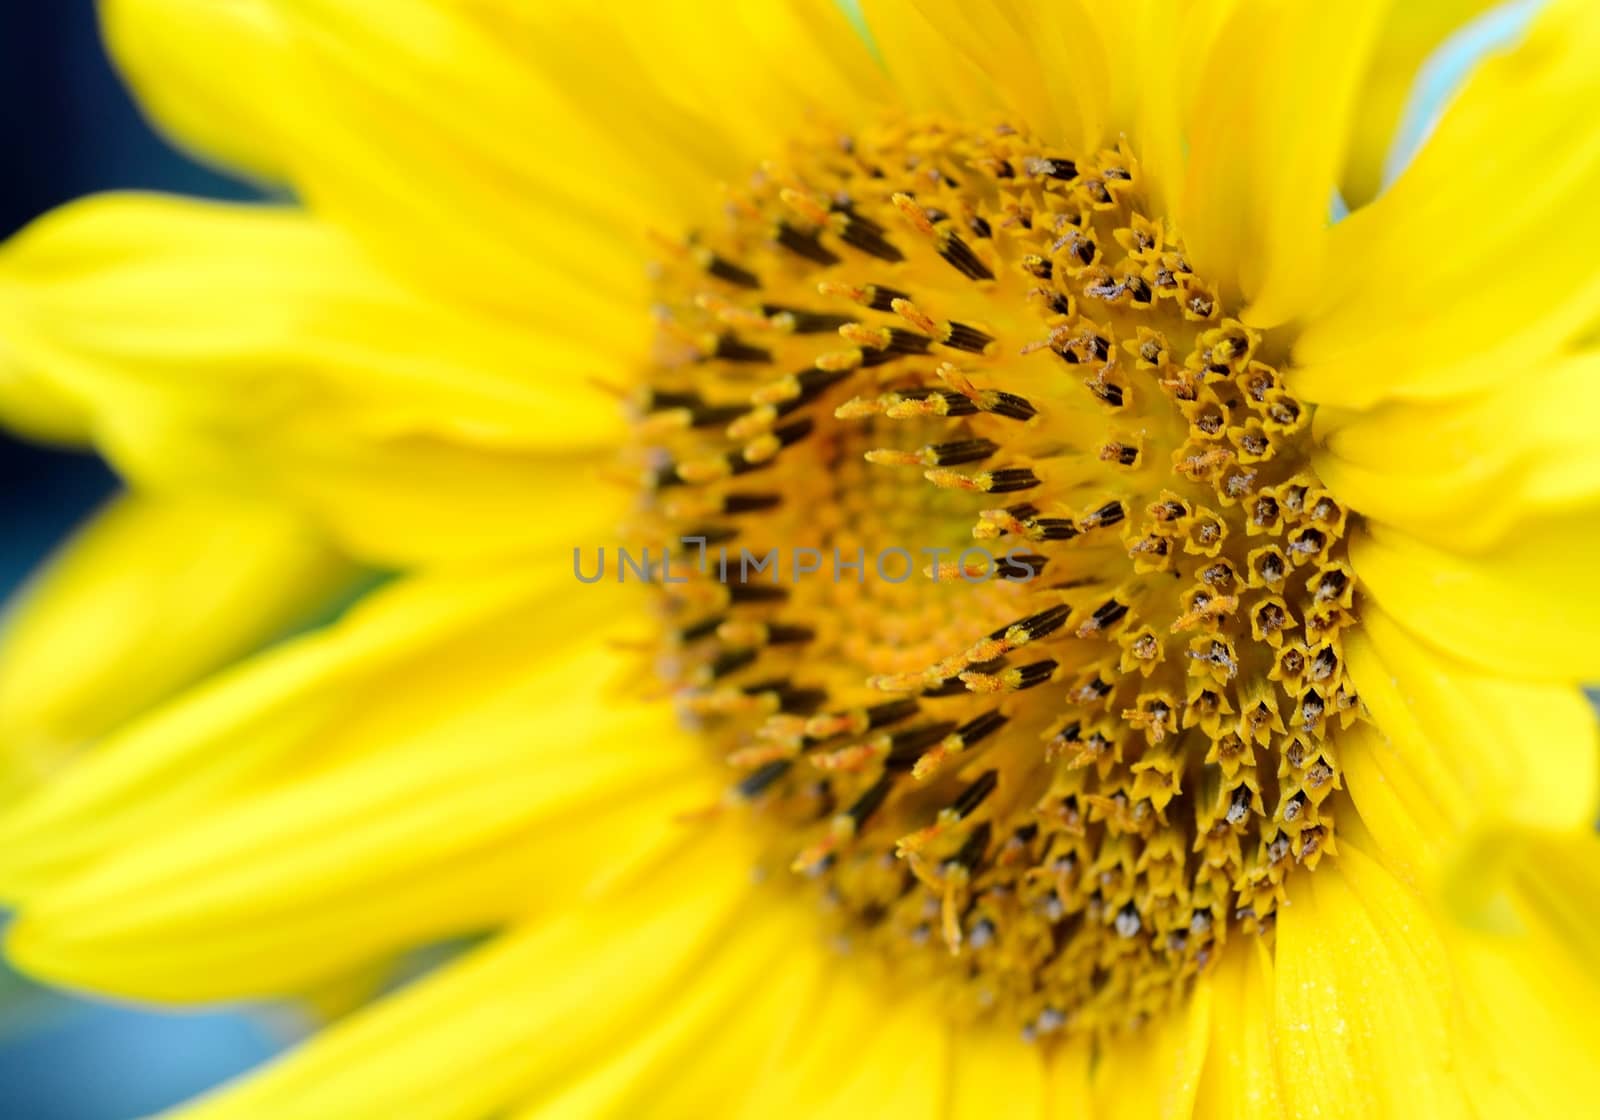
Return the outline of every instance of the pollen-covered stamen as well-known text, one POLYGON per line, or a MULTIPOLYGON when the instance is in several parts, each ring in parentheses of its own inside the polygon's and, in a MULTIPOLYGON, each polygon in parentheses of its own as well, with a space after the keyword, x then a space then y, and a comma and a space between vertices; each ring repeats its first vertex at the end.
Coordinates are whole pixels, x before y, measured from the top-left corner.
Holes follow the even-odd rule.
POLYGON ((1337 733, 1362 714, 1346 672, 1343 631, 1355 623, 1360 593, 1343 551, 1350 515, 1309 470, 1310 409, 1291 395, 1276 365, 1284 346, 1231 318, 1214 285, 1190 266, 1179 230, 1150 210, 1139 167, 1129 151, 1063 152, 1011 127, 983 130, 927 120, 892 122, 846 140, 819 128, 730 196, 726 223, 663 254, 658 357, 637 406, 638 474, 647 481, 637 537, 669 551, 674 578, 661 580, 666 670, 684 711, 731 767, 729 796, 767 824, 773 863, 815 879, 839 937, 876 949, 941 988, 954 1014, 1005 1016, 1031 1035, 1123 1029, 1176 1000, 1230 934, 1270 935, 1287 876, 1336 852, 1334 817, 1343 799, 1337 733))

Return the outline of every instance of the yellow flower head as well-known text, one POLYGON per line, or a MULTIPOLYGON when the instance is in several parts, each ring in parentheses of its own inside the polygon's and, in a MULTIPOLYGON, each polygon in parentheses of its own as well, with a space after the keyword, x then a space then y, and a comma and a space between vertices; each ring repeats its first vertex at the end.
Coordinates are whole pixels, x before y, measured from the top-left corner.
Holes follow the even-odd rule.
POLYGON ((119 996, 171 1001, 343 993, 410 947, 465 932, 495 936, 419 983, 351 1014, 274 1067, 195 1107, 194 1116, 1495 1116, 1582 1115, 1597 1094, 1596 733, 1578 682, 1600 676, 1600 601, 1584 584, 1600 557, 1599 146, 1580 120, 1600 99, 1600 16, 1586 0, 1549 0, 1521 41, 1482 62, 1403 175, 1380 191, 1379 168, 1417 62, 1485 2, 867 0, 871 48, 830 0, 623 5, 419 0, 112 0, 107 35, 151 112, 184 142, 293 193, 297 208, 110 196, 68 206, 0 250, 0 416, 37 436, 92 440, 133 485, 18 608, 0 666, 0 736, 37 771, 0 819, 0 889, 18 907, 9 952, 38 976, 119 996), (236 661, 361 565, 401 573, 334 624, 236 661))

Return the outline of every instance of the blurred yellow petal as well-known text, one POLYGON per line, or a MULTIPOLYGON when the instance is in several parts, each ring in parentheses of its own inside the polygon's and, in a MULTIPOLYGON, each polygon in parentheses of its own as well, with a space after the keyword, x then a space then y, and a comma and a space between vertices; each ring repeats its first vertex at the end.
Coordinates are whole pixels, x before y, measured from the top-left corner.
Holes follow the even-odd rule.
POLYGON ((352 586, 356 575, 302 520, 278 508, 206 498, 134 494, 113 499, 51 559, 12 605, 0 635, 0 745, 24 782, 51 774, 81 748, 172 693, 285 632, 352 586))
POLYGON ((886 76, 835 0, 665 0, 659 3, 639 6, 609 32, 630 45, 639 63, 656 84, 658 98, 676 103, 706 129, 725 135, 748 167, 782 154, 783 134, 774 122, 798 122, 821 116, 850 128, 871 119, 890 98, 886 76))
POLYGON ((1094 1048, 1090 1039, 1069 1037, 1054 1048, 1047 1063, 1046 1106, 1045 1117, 1090 1115, 1094 1104, 1092 1073, 1094 1065, 1094 1048))
MULTIPOLYGON (((797 1036, 812 1030, 810 1015, 826 986, 853 980, 830 975, 838 959, 820 945, 800 943, 794 936, 796 923, 815 919, 802 907, 789 907, 772 898, 783 943, 782 956, 758 975, 747 980, 733 1005, 719 1008, 720 998, 703 1000, 687 990, 684 1005, 674 1005, 650 1022, 635 1046, 617 1046, 618 1055, 612 1062, 600 1062, 554 1100, 538 1099, 518 1115, 520 1120, 566 1115, 587 1119, 596 1115, 640 1116, 649 1114, 690 1117, 729 1115, 733 1103, 754 1092, 764 1101, 764 1120, 806 1115, 787 1111, 787 1102, 769 1094, 763 1077, 768 1065, 797 1036)), ((729 963, 748 964, 742 937, 729 963)))
POLYGON ((1595 715, 1580 690, 1570 685, 1503 678, 1432 651, 1380 609, 1369 605, 1363 612, 1363 627, 1345 637, 1344 650, 1349 672, 1376 725, 1375 734, 1360 728, 1340 739, 1340 760, 1346 769, 1354 804, 1393 862, 1409 858, 1429 870, 1433 860, 1462 843, 1469 828, 1510 821, 1547 827, 1580 827, 1594 820, 1600 791, 1600 742, 1595 715))
MULTIPOLYGON (((793 1117, 820 1116, 889 1116, 914 1118, 944 1116, 947 1103, 948 1031, 931 1006, 914 997, 891 1001, 873 1000, 871 1012, 876 1021, 869 1031, 858 1026, 842 1037, 849 1047, 846 1056, 827 1073, 812 1065, 808 1084, 788 1098, 786 1106, 793 1117)), ((861 987, 870 998, 874 991, 870 985, 850 983, 856 978, 844 975, 833 985, 837 988, 861 987)), ((759 1086, 756 1092, 765 1094, 772 1086, 759 1086)))
MULTIPOLYGON (((1087 154, 1110 140, 1109 101, 1117 75, 1086 5, 1072 0, 1046 5, 1008 2, 980 8, 950 0, 915 0, 915 7, 949 44, 987 77, 1011 114, 1051 140, 1087 154), (1072 66, 1056 65, 1053 60, 1071 52, 1072 66)), ((888 25, 883 34, 893 37, 898 23, 888 25)), ((955 108, 970 114, 971 106, 961 105, 955 108)))
POLYGON ((977 116, 993 115, 996 111, 1013 107, 991 76, 984 72, 945 31, 919 10, 918 0, 862 0, 861 7, 875 44, 893 81, 899 98, 911 109, 923 111, 963 112, 977 116))
POLYGON ((1340 737, 1340 759, 1346 783, 1360 817, 1360 824, 1397 874, 1424 888, 1433 889, 1452 851, 1457 851, 1475 813, 1454 775, 1448 771, 1449 760, 1432 745, 1420 756, 1415 749, 1417 737, 1402 731, 1389 738, 1372 725, 1358 724, 1345 731, 1340 737))
POLYGON ((29 439, 45 443, 78 446, 89 444, 91 437, 86 412, 68 395, 45 379, 28 372, 7 349, 4 340, 0 338, 0 427, 29 439))
POLYGON ((1332 199, 1348 145, 1361 79, 1371 58, 1390 0, 1366 0, 1338 5, 1277 3, 1273 0, 1240 0, 1214 45, 1194 103, 1188 175, 1177 218, 1198 271, 1222 284, 1227 298, 1243 298, 1249 305, 1245 319, 1259 326, 1275 326, 1299 315, 1316 295, 1325 258, 1332 199))
POLYGON ((376 21, 366 0, 276 0, 291 42, 297 94, 273 106, 294 138, 292 180, 314 210, 352 231, 372 252, 425 287, 508 313, 520 321, 635 353, 648 344, 648 278, 639 246, 649 227, 676 237, 688 221, 707 216, 716 204, 718 179, 748 172, 750 156, 727 142, 715 120, 700 120, 661 94, 646 65, 593 6, 562 0, 533 5, 497 1, 463 6, 394 0, 376 21))
POLYGON ((461 313, 394 283, 333 230, 292 211, 138 196, 106 196, 74 204, 43 219, 0 251, 0 330, 18 364, 71 397, 89 413, 98 444, 119 469, 139 484, 158 489, 208 489, 283 501, 310 512, 345 547, 374 562, 396 565, 524 551, 546 542, 565 544, 608 527, 624 499, 608 487, 581 491, 585 474, 607 460, 623 428, 616 401, 584 379, 613 372, 605 360, 519 327, 461 313), (551 508, 530 509, 529 496, 549 492, 551 508))
POLYGON ((1569 682, 1600 679, 1600 598, 1589 592, 1600 536, 1600 514, 1589 512, 1582 516, 1541 518, 1525 522, 1505 540, 1482 554, 1465 556, 1434 547, 1380 523, 1352 537, 1349 556, 1364 589, 1388 613, 1429 644, 1464 661, 1511 676, 1569 682))
MULTIPOLYGON (((679 1081, 686 1069, 705 1064, 706 1052, 727 1032, 760 1042, 776 1020, 793 1019, 795 1007, 775 1008, 761 1016, 767 988, 780 984, 795 955, 792 917, 785 907, 778 906, 753 911, 728 943, 694 972, 693 980, 635 1026, 605 1047, 595 1060, 564 1083, 552 1084, 549 1094, 538 1094, 518 1116, 530 1120, 600 1120, 605 1117, 630 1118, 643 1115, 716 1115, 716 1104, 708 1100, 705 1112, 672 1112, 666 1102, 679 1094, 679 1081), (737 1031, 729 1031, 729 1022, 738 1022, 737 1031)), ((748 1067, 723 1066, 721 1100, 725 1100, 749 1079, 748 1067)), ((802 961, 798 970, 804 977, 806 970, 802 961)), ((780 1115, 778 1105, 770 1115, 780 1115)))
POLYGON ((1501 0, 1430 0, 1426 3, 1391 3, 1373 58, 1361 83, 1352 138, 1340 188, 1343 199, 1352 210, 1371 202, 1382 186, 1385 167, 1405 111, 1426 59, 1475 17, 1495 6, 1501 0))
POLYGON ((1271 950, 1259 939, 1246 938, 1223 949, 1207 982, 1211 989, 1211 1037, 1194 1111, 1197 1120, 1274 1120, 1283 1115, 1275 1058, 1273 1007, 1275 996, 1271 950))
POLYGON ((831 974, 818 998, 806 1005, 802 1021, 769 1056, 743 1098, 722 1108, 725 1114, 759 1120, 775 1116, 795 1120, 816 1116, 937 1116, 942 1102, 945 1025, 930 1013, 933 1009, 909 992, 900 1000, 884 1000, 884 989, 869 976, 859 976, 843 961, 831 961, 831 974))
POLYGON ((1352 844, 1341 842, 1337 858, 1291 880, 1288 903, 1278 909, 1275 981, 1276 1053, 1285 1114, 1390 1118, 1467 1116, 1454 1023, 1454 989, 1438 935, 1418 899, 1383 867, 1352 844))
POLYGON ((1156 1016, 1139 1028, 1139 1034, 1120 1045, 1103 1047, 1092 1076, 1097 1106, 1093 1114, 1112 1120, 1186 1120, 1192 1115, 1198 1086, 1210 1045, 1213 985, 1201 982, 1167 1013, 1156 1016))
POLYGON ((611 1055, 617 1039, 667 1011, 715 955, 740 953, 740 918, 752 918, 746 846, 724 831, 708 831, 697 841, 603 905, 568 912, 524 931, 510 932, 397 994, 346 1019, 253 1077, 177 1114, 185 1120, 256 1120, 261 1116, 454 1118, 497 1114, 611 1055))
POLYGON ((1548 935, 1509 937, 1453 929, 1450 936, 1453 960, 1468 992, 1467 1007, 1473 1029, 1471 1057, 1463 1063, 1462 1075, 1474 1088, 1474 1096, 1483 1103, 1482 1116, 1584 1116, 1600 1092, 1600 1048, 1592 1024, 1592 1009, 1600 994, 1592 958, 1584 958, 1548 935))
POLYGON ((364 963, 313 985, 297 994, 298 1003, 321 1025, 333 1022, 370 1003, 407 976, 407 963, 403 957, 384 957, 368 963, 364 963))
POLYGON ((986 1120, 994 1115, 997 1091, 1004 1094, 1006 1114, 1011 1118, 1047 1118, 1047 1058, 1039 1045, 1019 1037, 1016 1032, 988 1025, 954 1032, 951 1040, 950 1101, 945 1116, 952 1120, 986 1120))
POLYGON ((1506 828, 1487 829, 1471 855, 1463 860, 1448 900, 1453 907, 1443 927, 1451 958, 1462 981, 1464 1018, 1474 1052, 1463 1068, 1487 1115, 1536 1117, 1585 1114, 1600 1088, 1600 1040, 1589 1026, 1590 1010, 1600 998, 1600 974, 1595 965, 1600 949, 1600 919, 1593 902, 1600 893, 1600 839, 1588 826, 1564 831, 1506 828))
POLYGON ((280 131, 271 107, 288 93, 284 33, 268 0, 101 0, 100 11, 106 45, 124 76, 153 120, 171 137, 200 156, 269 180, 281 180, 284 174, 284 149, 294 138, 280 131))
POLYGON ((716 772, 690 742, 675 745, 670 710, 610 710, 596 687, 562 696, 524 686, 461 718, 287 786, 154 828, 88 869, 38 894, 10 928, 9 953, 37 976, 126 997, 180 1002, 255 997, 302 989, 384 955, 446 936, 480 930, 576 896, 595 874, 617 875, 619 865, 638 868, 688 834, 681 815, 717 803, 716 772), (530 877, 544 854, 558 847, 566 856, 530 877))
POLYGON ((1107 112, 1112 136, 1122 132, 1135 139, 1135 153, 1140 161, 1153 214, 1174 214, 1182 194, 1190 151, 1186 135, 1218 33, 1226 23, 1236 0, 1132 0, 1126 3, 1089 5, 1089 15, 1099 25, 1110 67, 1107 112))
POLYGON ((1488 391, 1457 400, 1423 403, 1390 402, 1367 412, 1322 411, 1317 418, 1321 439, 1315 459, 1318 476, 1344 501, 1368 518, 1404 528, 1409 534, 1445 548, 1480 550, 1506 537, 1521 520, 1600 504, 1600 353, 1591 351, 1532 369, 1488 391))
POLYGON ((511 685, 540 689, 518 693, 528 703, 588 679, 610 680, 614 662, 601 641, 625 610, 615 584, 576 588, 564 558, 524 572, 478 573, 408 580, 376 593, 328 629, 298 638, 227 671, 126 726, 5 817, 0 829, 0 891, 8 898, 30 895, 81 873, 97 860, 199 813, 229 806, 352 757, 375 754, 483 717, 511 685))
POLYGON ((1571 124, 1600 106, 1600 13, 1589 0, 1553 0, 1543 7, 1521 46, 1483 62, 1406 172, 1382 197, 1333 228, 1323 295, 1295 345, 1290 386, 1318 403, 1365 407, 1384 399, 1437 399, 1492 386, 1513 370, 1531 368, 1583 334, 1600 312, 1600 270, 1594 269, 1592 247, 1600 237, 1600 213, 1591 203, 1600 186, 1600 134, 1571 124))

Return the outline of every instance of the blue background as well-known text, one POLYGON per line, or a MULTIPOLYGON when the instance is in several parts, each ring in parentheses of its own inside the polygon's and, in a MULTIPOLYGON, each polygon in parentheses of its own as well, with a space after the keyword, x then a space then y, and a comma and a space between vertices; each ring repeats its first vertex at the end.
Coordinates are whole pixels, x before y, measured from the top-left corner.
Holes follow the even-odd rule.
MULTIPOLYGON (((92 0, 0 0, 0 150, 7 154, 0 175, 0 235, 9 234, 43 211, 78 195, 111 188, 147 188, 229 197, 245 197, 245 189, 185 160, 151 133, 120 86, 99 45, 92 0)), ((253 1064, 276 1050, 287 1033, 260 1019, 234 1015, 159 1015, 64 998, 0 970, 0 1120, 121 1120, 158 1111, 253 1064)), ((116 486, 112 474, 94 457, 29 446, 0 434, 0 595, 12 588, 54 543, 116 486)))

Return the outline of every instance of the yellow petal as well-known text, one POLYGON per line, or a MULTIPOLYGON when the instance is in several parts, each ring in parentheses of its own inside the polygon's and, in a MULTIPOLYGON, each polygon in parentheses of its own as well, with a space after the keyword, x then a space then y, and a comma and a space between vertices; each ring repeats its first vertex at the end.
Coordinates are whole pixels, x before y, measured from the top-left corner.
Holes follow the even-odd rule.
POLYGON ((1189 145, 1186 134, 1216 38, 1233 9, 1234 0, 1197 3, 1190 0, 1131 0, 1127 3, 1090 5, 1089 14, 1099 26, 1110 69, 1106 111, 1111 133, 1127 135, 1140 162, 1146 191, 1154 214, 1173 214, 1185 184, 1189 145))
POLYGON ((408 978, 408 962, 402 958, 382 958, 356 967, 313 986, 296 994, 297 1005, 305 1009, 319 1026, 334 1022, 371 1003, 392 986, 408 978))
POLYGON ((163 698, 277 636, 354 585, 355 575, 301 520, 283 510, 198 496, 189 498, 128 494, 113 500, 65 545, 13 603, 0 636, 0 743, 23 786, 65 764, 74 753, 163 698))
MULTIPOLYGON (((794 1006, 779 1009, 770 1004, 770 989, 785 990, 794 956, 816 957, 818 953, 795 952, 795 914, 786 906, 753 907, 735 935, 694 972, 691 980, 631 1029, 611 1040, 594 1062, 526 1105, 518 1115, 526 1120, 600 1120, 604 1117, 715 1115, 717 1097, 702 1104, 705 1111, 676 1111, 668 1102, 680 1097, 682 1075, 706 1064, 706 1050, 726 1035, 736 1035, 747 1045, 763 1041, 775 1026, 794 1016, 794 1006)), ((725 1101, 751 1078, 749 1067, 721 1066, 721 1100, 725 1101)), ((807 974, 804 960, 795 970, 803 979, 807 974)))
POLYGON ((1286 1116, 1358 1116, 1380 1118, 1467 1116, 1453 1021, 1453 985, 1438 934, 1417 898, 1377 862, 1341 838, 1338 859, 1291 880, 1288 903, 1278 910, 1275 980, 1276 1056, 1286 1116))
POLYGON ((1463 991, 1463 1017, 1472 1051, 1462 1069, 1479 1103, 1479 1115, 1540 1117, 1585 1114, 1600 1091, 1600 1041, 1591 1027, 1592 1008, 1600 997, 1600 920, 1592 903, 1600 889, 1600 839, 1588 828, 1562 834, 1503 831, 1488 837, 1481 849, 1491 860, 1470 869, 1473 890, 1505 890, 1509 922, 1504 929, 1487 930, 1472 920, 1445 923, 1445 936, 1463 991))
POLYGON ((857 977, 848 977, 834 987, 850 986, 864 988, 878 1022, 874 1029, 846 1034, 843 1039, 851 1046, 847 1057, 828 1074, 812 1065, 810 1075, 816 1082, 788 1100, 792 1116, 941 1117, 948 1102, 948 1033, 936 1006, 925 1000, 907 996, 889 1001, 871 998, 880 994, 871 983, 848 984, 857 977))
POLYGON ((1341 181, 1341 195, 1352 210, 1367 204, 1379 193, 1388 157, 1424 61, 1454 33, 1478 15, 1495 6, 1499 0, 1431 0, 1427 3, 1398 3, 1390 5, 1375 52, 1361 85, 1352 141, 1341 181))
MULTIPOLYGON (((681 1003, 671 1005, 644 1026, 637 1045, 618 1046, 619 1058, 599 1063, 553 1100, 540 1099, 518 1116, 530 1120, 552 1116, 649 1115, 693 1117, 729 1115, 730 1104, 747 1096, 764 1101, 763 1117, 773 1120, 789 1115, 787 1102, 769 1093, 763 1074, 769 1060, 814 1025, 809 1017, 824 987, 841 979, 829 973, 839 962, 820 942, 809 944, 796 934, 817 919, 814 911, 765 896, 758 902, 771 907, 752 917, 775 921, 782 943, 782 957, 737 990, 737 1001, 720 1016, 709 1009, 722 1001, 704 998, 699 974, 681 1003)), ((745 958, 746 943, 741 935, 724 955, 737 964, 745 958)))
POLYGON ((1366 0, 1338 5, 1278 3, 1274 0, 1240 0, 1211 52, 1194 106, 1189 172, 1177 218, 1199 273, 1215 278, 1231 297, 1242 296, 1250 305, 1245 318, 1260 326, 1274 326, 1299 315, 1316 295, 1326 251, 1331 202, 1348 143, 1362 75, 1369 63, 1389 0, 1366 0))
POLYGON ((1135 1033, 1112 1037, 1101 1050, 1100 1061, 1093 1074, 1095 1098, 1099 1105, 1093 1114, 1113 1120, 1187 1120, 1192 1114, 1203 1067, 1208 1059, 1214 986, 1201 982, 1175 1007, 1156 1016, 1135 1033))
POLYGON ((1554 0, 1542 8, 1522 46, 1484 62, 1444 115, 1427 144, 1392 189, 1333 229, 1324 294, 1295 346, 1291 386, 1302 396, 1322 403, 1364 407, 1383 399, 1435 399, 1480 389, 1539 362, 1585 332, 1600 310, 1600 270, 1594 269, 1591 248, 1600 238, 1600 214, 1591 202, 1600 185, 1600 136, 1571 122, 1600 104, 1600 69, 1592 64, 1600 45, 1600 15, 1588 0, 1554 0))
POLYGON ((1590 512, 1581 517, 1536 519, 1525 522, 1507 539, 1481 555, 1463 556, 1433 546, 1378 523, 1351 537, 1350 556, 1363 588, 1385 611, 1430 644, 1460 659, 1509 676, 1571 682, 1600 679, 1600 599, 1588 592, 1600 539, 1600 518, 1590 512))
POLYGON ((29 372, 17 362, 0 338, 0 427, 33 441, 77 447, 88 445, 91 437, 84 410, 68 395, 45 379, 29 372))
POLYGON ((389 280, 332 229, 291 211, 136 196, 108 196, 75 204, 42 220, 0 251, 0 334, 29 374, 49 381, 89 412, 98 443, 123 473, 152 489, 204 487, 289 503, 309 512, 349 549, 378 563, 404 564, 514 551, 599 531, 621 506, 621 491, 582 489, 583 479, 620 436, 617 403, 583 379, 612 372, 605 360, 516 326, 453 310, 389 280), (551 507, 529 506, 543 492, 551 507))
POLYGON ((1091 1039, 1070 1037, 1054 1048, 1047 1061, 1046 1106, 1044 1117, 1091 1115, 1094 1104, 1093 1070, 1094 1066, 1094 1047, 1091 1039))
POLYGON ((1365 607, 1361 626, 1343 641, 1346 663, 1360 697, 1375 718, 1377 735, 1345 733, 1337 744, 1357 810, 1393 859, 1413 858, 1426 868, 1441 850, 1462 842, 1467 829, 1495 822, 1514 822, 1552 828, 1581 827, 1594 819, 1600 787, 1600 746, 1593 712, 1581 692, 1573 686, 1502 678, 1427 648, 1379 608, 1365 607))
POLYGON ((310 431, 297 441, 284 431, 277 442, 264 430, 251 436, 258 444, 234 447, 262 459, 261 471, 285 502, 303 509, 352 554, 381 566, 404 569, 467 562, 533 562, 532 558, 552 551, 591 550, 613 544, 634 495, 625 476, 620 479, 612 450, 571 452, 480 447, 425 433, 401 434, 361 442, 347 433, 310 431))
POLYGON ((501 0, 465 6, 395 0, 377 17, 365 0, 278 0, 291 43, 298 94, 273 106, 293 136, 292 180, 313 208, 353 232, 373 253, 421 283, 552 330, 641 354, 648 339, 648 281, 641 239, 650 226, 675 237, 716 210, 718 178, 748 174, 751 165, 710 120, 700 120, 664 95, 616 27, 617 16, 568 0, 530 5, 501 0))
POLYGON ((322 983, 360 965, 419 944, 497 926, 523 912, 571 905, 597 873, 614 880, 625 867, 637 872, 690 834, 682 814, 717 803, 717 772, 691 745, 675 745, 670 709, 608 716, 600 697, 579 693, 565 703, 549 695, 493 707, 322 773, 156 830, 32 899, 10 927, 9 954, 26 971, 58 983, 131 998, 180 1002, 269 996, 322 983))
POLYGON ((987 116, 1013 108, 1015 103, 947 33, 920 11, 917 0, 861 0, 861 10, 901 101, 910 109, 987 116))
POLYGON ((1586 352, 1525 373, 1487 391, 1457 400, 1423 403, 1390 402, 1367 412, 1319 411, 1319 441, 1315 463, 1320 478, 1354 509, 1441 547, 1478 550, 1502 540, 1519 520, 1600 504, 1600 442, 1593 437, 1600 423, 1600 352, 1586 352))
POLYGON ((1211 1038, 1197 1098, 1195 1116, 1201 1120, 1273 1120, 1283 1114, 1274 1053, 1274 979, 1270 949, 1259 939, 1245 938, 1238 944, 1225 947, 1206 983, 1212 988, 1211 1038))
POLYGON ((1474 811, 1449 768, 1449 759, 1430 742, 1419 755, 1413 735, 1396 735, 1393 740, 1373 726, 1358 723, 1340 734, 1338 742, 1342 772, 1360 817, 1360 826, 1397 874, 1426 889, 1436 888, 1440 871, 1468 834, 1474 811))
POLYGON ((1005 117, 1027 124, 1047 140, 1082 153, 1127 140, 1141 162, 1147 190, 1158 212, 1168 212, 1182 185, 1187 121, 1205 59, 1233 2, 1190 3, 1186 0, 1132 0, 1117 4, 1007 2, 980 8, 944 0, 864 0, 862 9, 902 100, 912 108, 941 111, 963 119, 1005 117))
POLYGON ((1009 2, 978 8, 952 0, 917 0, 917 7, 929 24, 987 77, 1011 114, 1050 140, 1089 155, 1109 139, 1109 100, 1116 75, 1101 39, 1100 30, 1084 4, 1071 0, 1045 5, 1009 2), (1062 58, 1071 58, 1072 65, 1058 64, 1062 58))
POLYGON ((887 78, 839 5, 829 0, 666 0, 632 8, 624 19, 609 18, 608 30, 628 45, 663 99, 673 101, 706 129, 722 135, 752 170, 760 161, 781 155, 788 131, 808 119, 820 117, 850 127, 870 119, 888 98, 887 78))
POLYGON ((293 138, 279 133, 269 107, 287 93, 283 30, 267 0, 102 0, 100 12, 107 47, 146 111, 163 130, 194 153, 269 180, 281 180, 284 173, 283 149, 293 138))
POLYGON ((946 1031, 933 1006, 913 992, 886 988, 882 975, 862 974, 848 960, 828 962, 836 973, 778 1049, 771 1052, 742 1099, 721 1108, 722 1114, 757 1120, 775 1116, 795 1120, 818 1116, 939 1116, 945 1089, 946 1031))
POLYGON ((597 905, 571 910, 525 931, 510 933, 388 999, 349 1017, 276 1064, 178 1115, 184 1120, 253 1120, 265 1116, 343 1117, 398 1116, 426 1120, 496 1115, 609 1055, 616 1041, 665 1011, 715 957, 735 945, 751 892, 746 850, 729 832, 708 831, 700 841, 641 880, 635 888, 597 905))
POLYGON ((8 898, 26 897, 80 873, 102 858, 206 810, 221 809, 349 757, 371 756, 490 708, 514 687, 570 688, 585 678, 604 680, 612 669, 604 637, 630 616, 616 584, 575 587, 565 567, 536 567, 531 572, 477 573, 408 580, 374 595, 327 630, 295 639, 221 674, 116 733, 0 820, 0 888, 8 898))
POLYGON ((949 1108, 944 1114, 950 1120, 986 1120, 994 1114, 997 1095, 1003 1094, 1007 1116, 1018 1117, 1047 1117, 1047 1061, 1041 1047, 1020 1038, 1016 1032, 992 1026, 956 1032, 951 1042, 951 1080, 949 1108))

